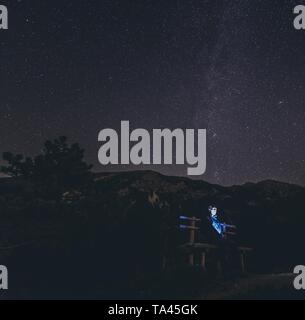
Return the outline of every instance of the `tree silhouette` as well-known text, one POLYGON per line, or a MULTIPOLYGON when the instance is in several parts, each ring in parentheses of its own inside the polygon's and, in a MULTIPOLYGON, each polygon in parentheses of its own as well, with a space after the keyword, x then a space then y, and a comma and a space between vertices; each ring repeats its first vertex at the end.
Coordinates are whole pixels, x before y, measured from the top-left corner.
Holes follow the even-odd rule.
POLYGON ((32 175, 33 173, 33 159, 29 158, 24 159, 23 155, 19 154, 15 155, 9 152, 4 152, 3 155, 3 160, 7 161, 8 162, 8 166, 3 166, 1 167, 1 171, 7 175, 14 177, 23 176, 28 177, 32 175))
POLYGON ((79 144, 75 143, 71 145, 67 143, 67 138, 62 136, 52 141, 48 139, 45 143, 41 153, 33 158, 24 158, 24 156, 19 154, 15 155, 9 152, 3 153, 3 159, 9 164, 6 166, 2 166, 1 171, 6 174, 13 177, 22 177, 27 179, 50 190, 51 189, 53 193, 58 193, 70 190, 78 190, 82 188, 90 178, 91 174, 90 171, 92 166, 87 164, 84 160, 84 150, 80 148, 79 144))

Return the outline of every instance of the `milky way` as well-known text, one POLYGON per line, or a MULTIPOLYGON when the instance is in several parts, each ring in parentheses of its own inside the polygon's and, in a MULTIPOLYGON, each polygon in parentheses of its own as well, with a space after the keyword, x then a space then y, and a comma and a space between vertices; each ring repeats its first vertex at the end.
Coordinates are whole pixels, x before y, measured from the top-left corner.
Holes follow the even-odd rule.
MULTIPOLYGON (((272 179, 305 185, 305 31, 296 31, 293 27, 293 8, 299 1, 264 1, 260 0, 212 1, 126 1, 87 1, 83 0, 65 1, 12 1, 8 3, 9 15, 9 31, 0 32, 0 151, 18 152, 30 155, 39 152, 43 141, 61 134, 67 135, 71 141, 78 141, 86 150, 87 160, 95 165, 95 170, 103 170, 97 160, 98 145, 97 136, 99 131, 106 127, 118 129, 122 120, 129 120, 133 128, 206 128, 208 132, 208 153, 207 172, 201 179, 225 185, 272 179)), ((148 167, 168 174, 185 175, 185 166, 148 167)), ((120 169, 135 169, 124 166, 120 169)))

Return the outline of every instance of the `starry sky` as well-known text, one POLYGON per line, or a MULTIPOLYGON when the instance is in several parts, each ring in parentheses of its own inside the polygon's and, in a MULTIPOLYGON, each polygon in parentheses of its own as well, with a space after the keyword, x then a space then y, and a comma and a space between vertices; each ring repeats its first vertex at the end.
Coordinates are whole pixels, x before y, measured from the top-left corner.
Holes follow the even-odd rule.
MULTIPOLYGON (((97 140, 98 132, 105 127, 119 129, 121 120, 129 120, 132 128, 207 128, 207 172, 200 178, 213 183, 228 185, 272 179, 305 185, 305 31, 296 31, 293 27, 293 8, 302 1, 280 0, 114 0, 64 0, 60 1, 22 0, 0 0, 9 9, 9 31, 0 31, 0 152, 7 151, 29 155, 37 154, 45 140, 66 134, 72 142, 77 141, 86 149, 86 159, 95 166, 96 171, 104 170, 97 160, 99 145, 97 140)), ((166 174, 186 175, 186 168, 182 166, 151 166, 144 169, 154 169, 166 174)), ((107 170, 136 169, 133 167, 111 167, 107 170)))

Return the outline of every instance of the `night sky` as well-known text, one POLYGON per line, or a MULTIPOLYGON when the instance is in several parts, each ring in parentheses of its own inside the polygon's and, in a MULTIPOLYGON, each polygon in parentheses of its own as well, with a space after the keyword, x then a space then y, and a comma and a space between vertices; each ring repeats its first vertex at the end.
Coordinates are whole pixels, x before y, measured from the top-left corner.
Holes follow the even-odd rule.
MULTIPOLYGON (((44 140, 65 134, 72 142, 77 141, 85 148, 88 162, 94 164, 96 172, 104 169, 97 161, 99 145, 96 137, 102 128, 119 128, 121 120, 130 120, 132 128, 207 128, 208 150, 207 173, 200 178, 210 182, 228 185, 272 179, 305 185, 305 31, 296 31, 293 27, 293 7, 303 1, 273 0, 203 0, 199 1, 189 0, 72 0, 51 1, 31 0, 0 0, 0 4, 7 5, 9 12, 9 30, 0 32, 0 152, 7 151, 32 155, 38 153, 44 140)), ((155 169, 167 174, 186 175, 186 168, 182 166, 150 167, 145 169, 155 169)), ((110 166, 109 170, 128 169, 110 166)))

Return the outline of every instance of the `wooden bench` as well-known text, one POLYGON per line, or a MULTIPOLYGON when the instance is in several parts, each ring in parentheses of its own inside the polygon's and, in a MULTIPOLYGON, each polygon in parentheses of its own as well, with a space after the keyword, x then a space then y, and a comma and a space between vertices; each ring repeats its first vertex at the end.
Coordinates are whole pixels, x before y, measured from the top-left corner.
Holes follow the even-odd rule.
MULTIPOLYGON (((215 251, 220 249, 221 248, 217 245, 206 243, 187 243, 180 246, 179 245, 179 249, 185 252, 188 256, 188 265, 190 266, 194 266, 195 256, 197 254, 199 254, 201 258, 200 261, 201 261, 200 266, 204 269, 206 269, 207 265, 206 260, 207 262, 207 255, 212 252, 210 251, 215 251)), ((241 272, 244 273, 246 272, 246 255, 253 250, 252 248, 239 246, 237 249, 239 253, 240 257, 240 262, 241 272)))

